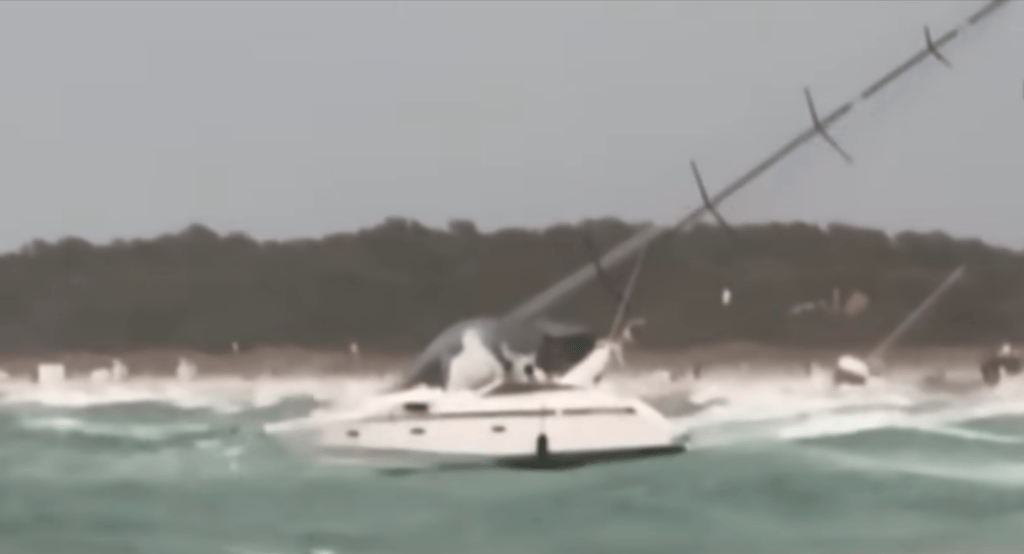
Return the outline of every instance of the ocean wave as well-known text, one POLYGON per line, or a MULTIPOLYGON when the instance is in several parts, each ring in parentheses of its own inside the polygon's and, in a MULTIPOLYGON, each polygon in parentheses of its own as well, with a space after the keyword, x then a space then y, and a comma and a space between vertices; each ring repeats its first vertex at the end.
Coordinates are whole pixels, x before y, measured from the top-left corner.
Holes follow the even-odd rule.
MULTIPOLYGON (((156 380, 107 384, 106 389, 91 384, 73 383, 51 388, 6 383, 4 402, 0 403, 0 435, 18 432, 24 438, 45 441, 51 453, 63 443, 72 451, 161 449, 186 456, 188 451, 221 449, 245 435, 259 435, 257 428, 263 423, 302 417, 324 404, 353 405, 379 391, 389 379, 332 377, 319 380, 311 378, 249 380, 221 378, 185 383, 156 380)), ((680 434, 685 434, 693 451, 769 442, 802 442, 854 436, 882 429, 931 434, 966 443, 1019 444, 1022 437, 961 426, 972 421, 1024 414, 1020 387, 963 395, 933 394, 906 383, 883 383, 872 388, 835 389, 811 378, 673 380, 667 371, 618 377, 606 385, 624 392, 640 393, 654 405, 674 406, 682 414, 669 418, 680 434)))

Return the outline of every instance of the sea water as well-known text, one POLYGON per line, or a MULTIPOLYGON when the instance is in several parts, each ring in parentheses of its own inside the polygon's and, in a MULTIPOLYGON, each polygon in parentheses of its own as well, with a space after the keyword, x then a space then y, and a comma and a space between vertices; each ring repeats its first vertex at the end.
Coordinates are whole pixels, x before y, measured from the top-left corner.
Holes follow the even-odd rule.
POLYGON ((662 408, 691 440, 685 455, 551 472, 494 470, 418 472, 398 476, 297 457, 259 430, 262 423, 301 416, 324 401, 355 402, 375 387, 355 380, 203 380, 181 384, 138 381, 85 386, 69 383, 45 390, 33 384, 0 384, 0 554, 96 554, 559 553, 686 553, 771 554, 1019 553, 1024 550, 1024 389, 1009 384, 954 394, 924 390, 909 382, 838 391, 813 381, 729 380, 679 384, 664 378, 617 382, 662 408))

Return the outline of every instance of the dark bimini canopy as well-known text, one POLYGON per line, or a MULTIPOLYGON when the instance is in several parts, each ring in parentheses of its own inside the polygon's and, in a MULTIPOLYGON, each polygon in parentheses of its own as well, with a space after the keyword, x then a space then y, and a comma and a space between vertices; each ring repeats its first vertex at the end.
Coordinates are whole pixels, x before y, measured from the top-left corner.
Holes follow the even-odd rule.
POLYGON ((526 355, 535 354, 538 367, 550 374, 560 374, 587 355, 593 349, 597 337, 585 326, 542 319, 527 322, 501 323, 497 317, 481 317, 459 321, 440 333, 418 356, 407 379, 401 384, 400 388, 407 388, 423 384, 443 387, 447 381, 449 363, 462 349, 462 334, 468 329, 473 328, 479 333, 484 343, 496 358, 506 364, 510 362, 503 357, 501 345, 504 343, 514 352, 526 355))

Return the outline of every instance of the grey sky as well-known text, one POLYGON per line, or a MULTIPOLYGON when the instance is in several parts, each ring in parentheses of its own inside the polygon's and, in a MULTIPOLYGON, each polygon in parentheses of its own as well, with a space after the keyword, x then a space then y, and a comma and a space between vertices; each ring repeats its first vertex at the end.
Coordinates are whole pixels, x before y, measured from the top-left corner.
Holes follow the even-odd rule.
MULTIPOLYGON (((849 99, 922 46, 925 23, 937 37, 981 6, 974 2, 794 2, 323 2, 0 2, 0 152, 0 180, 7 199, 0 213, 0 251, 16 248, 30 239, 76 235, 95 241, 160 234, 199 222, 221 231, 240 230, 259 238, 288 238, 357 229, 396 214, 439 226, 453 218, 470 218, 486 229, 606 216, 669 222, 699 202, 687 162, 695 157, 710 189, 722 187, 809 124, 801 88, 810 86, 822 114, 849 99)), ((857 162, 851 167, 819 140, 801 149, 725 205, 724 213, 736 222, 776 220, 839 221, 893 230, 942 230, 1019 248, 1024 245, 1024 3, 1012 3, 952 42, 945 51, 953 70, 929 59, 838 123, 832 134, 857 162)))

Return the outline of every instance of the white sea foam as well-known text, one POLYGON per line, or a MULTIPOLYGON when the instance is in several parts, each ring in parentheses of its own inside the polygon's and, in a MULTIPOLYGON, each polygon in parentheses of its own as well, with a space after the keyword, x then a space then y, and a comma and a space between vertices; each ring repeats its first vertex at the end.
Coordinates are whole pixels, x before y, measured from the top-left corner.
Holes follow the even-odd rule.
POLYGON ((250 408, 274 405, 288 397, 301 396, 345 404, 356 402, 377 392, 389 383, 390 377, 264 377, 253 379, 230 377, 201 377, 187 383, 171 378, 137 378, 123 382, 93 382, 86 380, 69 380, 58 385, 40 386, 33 382, 12 380, 0 384, 0 404, 34 404, 58 407, 87 407, 100 405, 145 402, 158 402, 185 408, 203 407, 229 412, 250 408))
MULTIPOLYGON (((864 387, 835 387, 819 377, 794 371, 787 376, 756 377, 757 367, 747 371, 712 373, 697 381, 690 376, 673 379, 671 370, 660 368, 653 371, 612 374, 602 386, 650 400, 678 400, 687 402, 686 414, 671 419, 681 433, 688 433, 696 447, 709 447, 753 440, 801 440, 849 434, 887 427, 913 427, 923 432, 939 433, 968 440, 1010 441, 1017 440, 954 427, 960 421, 1024 413, 1024 379, 1009 379, 992 390, 980 386, 977 391, 958 395, 927 390, 906 379, 877 380, 864 387)), ((261 377, 254 379, 202 376, 186 383, 172 378, 136 377, 124 382, 93 382, 75 379, 44 387, 31 382, 10 380, 0 383, 0 405, 36 405, 74 409, 105 405, 156 401, 184 409, 205 408, 224 413, 235 413, 277 405, 289 397, 307 397, 341 406, 352 406, 375 394, 394 380, 392 376, 339 376, 261 377)), ((64 414, 59 418, 27 420, 26 425, 74 428, 81 432, 157 437, 200 430, 198 426, 187 429, 170 426, 158 431, 153 428, 127 427, 120 431, 90 423, 71 423, 75 417, 64 414)))

